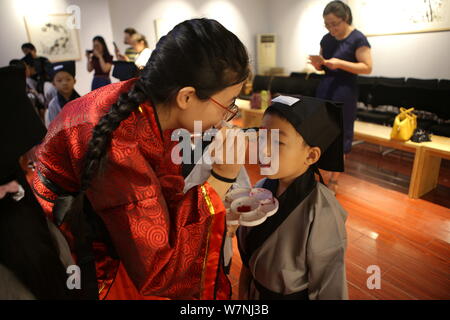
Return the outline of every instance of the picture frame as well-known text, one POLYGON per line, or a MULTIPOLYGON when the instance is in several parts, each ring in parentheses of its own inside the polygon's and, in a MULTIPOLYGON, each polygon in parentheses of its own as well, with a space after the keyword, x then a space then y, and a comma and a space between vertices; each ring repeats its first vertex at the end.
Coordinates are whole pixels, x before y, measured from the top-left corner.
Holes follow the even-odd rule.
POLYGON ((348 0, 347 2, 352 11, 354 26, 367 36, 373 36, 403 34, 446 31, 450 30, 450 0, 348 0))
POLYGON ((70 22, 73 16, 70 14, 51 14, 39 19, 31 17, 24 17, 24 21, 29 41, 36 47, 37 55, 47 57, 52 63, 72 60, 76 61, 81 59, 80 43, 78 29, 72 26, 70 22))

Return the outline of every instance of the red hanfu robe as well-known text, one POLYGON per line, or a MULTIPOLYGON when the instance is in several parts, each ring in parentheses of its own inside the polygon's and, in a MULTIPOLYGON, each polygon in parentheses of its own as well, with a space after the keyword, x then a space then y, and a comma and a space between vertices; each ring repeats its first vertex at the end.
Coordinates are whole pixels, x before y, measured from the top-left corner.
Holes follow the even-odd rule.
MULTIPOLYGON (((95 211, 102 219, 110 235, 121 262, 108 256, 105 244, 94 242, 99 293, 100 298, 126 299, 143 298, 155 296, 173 299, 230 299, 231 285, 223 271, 221 251, 225 232, 225 209, 219 196, 208 183, 195 187, 183 195, 184 181, 180 166, 171 162, 171 150, 179 142, 171 140, 172 130, 160 131, 153 107, 148 103, 144 103, 113 132, 106 169, 96 176, 87 192, 87 196, 95 211)), ((43 143, 39 146, 37 172, 58 186, 70 192, 78 191, 84 156, 95 125, 117 100, 120 94, 129 91, 135 80, 136 79, 105 86, 67 104, 51 125, 43 143)), ((34 190, 46 213, 51 217, 53 202, 57 197, 36 173, 33 182, 34 190)), ((64 223, 61 228, 72 246, 73 240, 64 223)))

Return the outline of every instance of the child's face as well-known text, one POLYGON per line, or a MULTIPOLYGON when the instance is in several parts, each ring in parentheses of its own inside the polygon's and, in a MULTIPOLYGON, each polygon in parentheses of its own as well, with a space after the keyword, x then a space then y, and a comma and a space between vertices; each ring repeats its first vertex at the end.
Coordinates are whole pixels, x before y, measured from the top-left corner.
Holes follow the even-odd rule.
MULTIPOLYGON (((267 148, 265 151, 265 155, 272 158, 272 161, 278 161, 278 172, 267 177, 271 179, 293 179, 304 173, 310 165, 317 161, 320 156, 320 149, 309 147, 304 141, 302 137, 290 123, 276 115, 270 114, 266 114, 263 118, 261 127, 267 129, 268 133, 267 142, 267 148), (278 141, 279 145, 278 157, 276 154, 271 154, 272 147, 271 144, 271 129, 279 129, 279 137, 278 141), (314 154, 319 149, 319 154, 314 154)), ((277 143, 276 139, 273 143, 277 143)))
POLYGON ((55 87, 58 91, 59 92, 64 95, 68 95, 72 94, 73 88, 74 90, 75 81, 74 77, 70 74, 69 73, 64 71, 61 71, 55 74, 54 78, 53 83, 55 87))

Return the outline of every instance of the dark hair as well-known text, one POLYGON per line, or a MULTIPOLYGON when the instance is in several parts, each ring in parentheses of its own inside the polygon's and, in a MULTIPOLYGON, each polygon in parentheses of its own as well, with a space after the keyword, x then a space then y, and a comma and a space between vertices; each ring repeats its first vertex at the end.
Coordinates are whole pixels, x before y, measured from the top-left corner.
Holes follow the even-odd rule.
POLYGON ((28 53, 28 54, 24 56, 24 57, 20 60, 28 66, 31 67, 35 67, 35 63, 33 58, 31 54, 32 53, 28 53))
MULTIPOLYGON (((289 120, 286 116, 286 115, 274 108, 269 108, 264 112, 264 116, 267 115, 272 115, 276 116, 281 119, 286 121, 288 124, 292 126, 291 122, 289 120)), ((310 146, 302 136, 303 142, 303 146, 308 147, 310 146)), ((296 130, 296 131, 301 137, 301 134, 296 130)))
POLYGON ((27 67, 26 66, 26 65, 25 61, 18 59, 13 59, 9 61, 9 66, 13 66, 23 68, 27 67))
POLYGON ((333 14, 338 17, 342 19, 350 25, 352 24, 352 15, 350 7, 345 3, 341 1, 333 1, 329 3, 328 3, 323 12, 323 16, 325 16, 329 14, 333 14))
POLYGON ((127 28, 122 32, 129 34, 130 36, 136 33, 137 33, 136 29, 132 28, 127 28))
POLYGON ((92 179, 103 166, 106 159, 105 155, 110 142, 113 131, 120 125, 121 121, 125 119, 145 101, 150 100, 153 105, 168 103, 173 100, 180 89, 187 86, 193 86, 199 99, 206 100, 212 95, 228 87, 239 83, 245 80, 249 73, 249 58, 245 47, 240 40, 217 21, 208 19, 193 19, 182 22, 173 28, 168 34, 159 40, 139 78, 128 93, 123 93, 107 114, 103 116, 93 130, 92 137, 89 143, 81 178, 81 191, 85 191, 89 186, 92 179))
POLYGON ((148 48, 148 43, 145 36, 139 33, 133 33, 135 34, 131 35, 131 40, 139 42, 143 41, 146 48, 148 48))
POLYGON ((109 52, 108 48, 103 37, 101 36, 95 36, 92 41, 96 41, 100 42, 100 43, 103 47, 103 57, 105 58, 109 58, 111 56, 109 52))
POLYGON ((36 50, 35 46, 31 43, 24 43, 23 45, 22 43, 21 49, 28 49, 33 50, 37 51, 36 50))

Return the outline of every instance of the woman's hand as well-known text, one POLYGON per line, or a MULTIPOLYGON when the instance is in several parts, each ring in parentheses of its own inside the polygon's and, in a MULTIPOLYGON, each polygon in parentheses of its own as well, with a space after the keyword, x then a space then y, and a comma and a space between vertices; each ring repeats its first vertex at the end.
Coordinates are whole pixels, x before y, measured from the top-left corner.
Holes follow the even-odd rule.
POLYGON ((332 59, 324 60, 324 65, 328 68, 332 70, 335 70, 341 67, 341 60, 336 58, 330 58, 332 59))
POLYGON ((239 129, 223 127, 218 133, 212 144, 212 158, 214 162, 212 168, 217 174, 226 178, 233 179, 237 177, 245 161, 245 156, 248 144, 247 139, 240 139, 235 135, 238 133, 244 134, 239 129), (244 155, 244 161, 238 157, 244 155))
POLYGON ((19 192, 20 188, 18 183, 15 180, 0 186, 0 199, 4 198, 8 193, 15 193, 19 192))
POLYGON ((322 70, 322 65, 323 65, 325 60, 324 60, 322 56, 311 56, 310 54, 309 59, 309 61, 308 62, 313 65, 316 70, 322 70))

